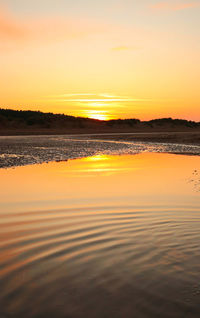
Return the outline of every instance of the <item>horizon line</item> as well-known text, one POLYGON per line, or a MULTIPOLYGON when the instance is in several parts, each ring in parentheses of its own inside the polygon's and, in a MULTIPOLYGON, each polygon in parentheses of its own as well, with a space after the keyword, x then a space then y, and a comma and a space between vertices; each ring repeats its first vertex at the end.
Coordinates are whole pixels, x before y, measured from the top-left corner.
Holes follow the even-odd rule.
POLYGON ((121 120, 137 120, 141 122, 148 122, 153 120, 166 119, 178 120, 182 120, 190 122, 200 123, 200 121, 191 120, 183 118, 175 118, 170 116, 168 117, 162 117, 154 118, 147 120, 142 120, 138 118, 133 117, 125 118, 104 119, 90 118, 91 117, 70 115, 63 113, 46 112, 39 110, 34 110, 26 109, 28 110, 18 109, 20 110, 9 108, 1 108, 0 106, 0 111, 3 110, 13 111, 20 112, 37 112, 45 114, 62 115, 70 117, 87 119, 101 122, 105 122, 121 120))

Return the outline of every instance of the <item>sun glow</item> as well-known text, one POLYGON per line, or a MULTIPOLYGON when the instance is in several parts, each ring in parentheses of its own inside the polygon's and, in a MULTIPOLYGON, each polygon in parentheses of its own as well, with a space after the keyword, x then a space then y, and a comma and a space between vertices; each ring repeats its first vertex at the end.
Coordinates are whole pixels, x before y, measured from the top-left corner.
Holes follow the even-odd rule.
POLYGON ((179 118, 200 121, 200 100, 199 81, 200 71, 199 62, 200 48, 198 39, 200 35, 200 20, 198 16, 200 8, 200 0, 167 0, 115 1, 111 0, 93 1, 50 1, 0 0, 0 68, 1 72, 0 83, 1 90, 0 101, 0 108, 10 108, 16 110, 27 110, 58 113, 79 117, 87 117, 101 120, 135 118, 142 120, 148 120, 158 118, 179 118))
POLYGON ((85 116, 92 119, 103 120, 107 120, 111 119, 109 113, 108 115, 108 111, 102 110, 85 110, 84 112, 84 116, 85 116))
POLYGON ((89 116, 89 118, 101 120, 107 120, 108 119, 106 115, 100 114, 96 114, 89 116))

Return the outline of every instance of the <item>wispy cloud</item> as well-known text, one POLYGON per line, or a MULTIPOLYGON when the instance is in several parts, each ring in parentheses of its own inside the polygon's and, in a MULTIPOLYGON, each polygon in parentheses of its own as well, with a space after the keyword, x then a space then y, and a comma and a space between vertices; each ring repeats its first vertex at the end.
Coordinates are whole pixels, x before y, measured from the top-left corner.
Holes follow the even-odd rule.
POLYGON ((96 94, 90 93, 80 93, 78 94, 63 94, 50 97, 51 99, 62 102, 72 102, 91 103, 96 103, 103 102, 101 103, 110 102, 144 102, 151 101, 151 99, 135 98, 127 96, 123 96, 113 95, 105 93, 96 94), (72 98, 72 97, 76 97, 77 98, 72 98))
POLYGON ((23 23, 16 20, 13 15, 9 12, 3 7, 0 7, 0 38, 8 39, 16 39, 21 40, 25 38, 27 34, 27 32, 24 27, 23 23))
MULTIPOLYGON (((105 98, 121 98, 121 96, 117 95, 115 95, 107 93, 101 93, 97 94, 93 93, 65 93, 67 94, 62 94, 49 96, 49 97, 66 98, 77 97, 81 98, 85 96, 91 96, 93 99, 95 95, 96 98, 102 97, 105 98)), ((124 97, 126 97, 125 95, 124 97)))
POLYGON ((200 2, 198 1, 189 2, 177 1, 162 1, 164 2, 159 2, 155 4, 150 6, 151 9, 159 11, 177 11, 191 8, 195 8, 200 7, 200 2))
POLYGON ((107 99, 109 98, 98 99, 94 99, 90 98, 92 99, 66 99, 63 101, 76 102, 136 102, 147 101, 146 99, 144 100, 145 99, 140 99, 118 98, 111 98, 107 99))
POLYGON ((70 94, 66 93, 68 94, 63 94, 50 96, 50 97, 65 98, 75 97, 78 96, 76 97, 89 96, 97 96, 96 94, 90 93, 68 93, 70 94))
POLYGON ((75 38, 80 38, 94 34, 99 33, 103 33, 110 27, 104 23, 100 21, 95 21, 91 19, 82 19, 74 17, 68 19, 63 17, 57 16, 44 16, 43 18, 39 18, 35 16, 29 17, 29 19, 24 18, 20 18, 12 13, 11 11, 4 7, 0 6, 0 39, 6 42, 19 43, 30 43, 36 41, 42 42, 54 41, 58 41, 75 38))

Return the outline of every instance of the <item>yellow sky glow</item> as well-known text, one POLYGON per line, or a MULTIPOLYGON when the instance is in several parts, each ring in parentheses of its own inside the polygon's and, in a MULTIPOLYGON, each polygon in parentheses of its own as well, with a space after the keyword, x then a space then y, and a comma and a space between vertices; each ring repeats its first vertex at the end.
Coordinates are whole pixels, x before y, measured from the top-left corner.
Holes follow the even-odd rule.
POLYGON ((70 115, 94 118, 105 120, 115 118, 138 118, 142 120, 164 117, 183 118, 200 121, 200 92, 199 88, 200 74, 200 65, 199 61, 200 51, 199 39, 200 35, 200 1, 175 0, 157 1, 150 0, 132 1, 126 1, 113 5, 113 1, 107 0, 97 1, 88 0, 80 1, 79 7, 75 1, 69 0, 55 5, 52 1, 43 0, 42 4, 32 0, 18 4, 11 0, 2 0, 0 7, 0 107, 5 108, 38 110, 46 112, 63 113, 70 115))

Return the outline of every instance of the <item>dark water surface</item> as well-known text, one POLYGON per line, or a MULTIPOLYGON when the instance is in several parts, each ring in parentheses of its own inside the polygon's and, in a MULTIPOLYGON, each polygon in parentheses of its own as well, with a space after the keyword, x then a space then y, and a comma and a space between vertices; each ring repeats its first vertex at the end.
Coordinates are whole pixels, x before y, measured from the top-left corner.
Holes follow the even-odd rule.
POLYGON ((103 155, 57 163, 53 163, 0 170, 0 317, 64 317, 68 318, 113 317, 134 318, 151 317, 200 317, 200 157, 168 154, 142 153, 144 154, 113 156, 103 155))

